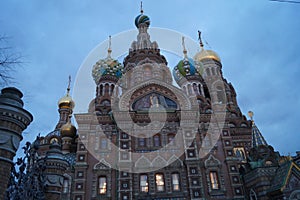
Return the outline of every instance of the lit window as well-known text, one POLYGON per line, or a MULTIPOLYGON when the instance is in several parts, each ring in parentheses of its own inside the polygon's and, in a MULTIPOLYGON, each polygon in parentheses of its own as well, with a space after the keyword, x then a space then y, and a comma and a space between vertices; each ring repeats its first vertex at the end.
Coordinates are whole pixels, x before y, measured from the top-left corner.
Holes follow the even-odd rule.
POLYGON ((54 137, 54 139, 53 137, 50 141, 50 144, 55 144, 53 143, 58 144, 59 143, 58 139, 54 137))
POLYGON ((69 193, 69 180, 68 179, 64 179, 63 184, 63 193, 65 194, 69 193))
POLYGON ((156 174, 156 187, 157 191, 164 191, 164 178, 163 174, 156 174))
POLYGON ((148 176, 146 175, 141 175, 140 178, 140 188, 141 192, 148 192, 148 176))
POLYGON ((211 172, 210 173, 210 180, 212 189, 216 190, 219 189, 218 177, 217 172, 213 172, 215 171, 211 172))
POLYGON ((99 194, 106 194, 107 186, 107 181, 106 177, 99 177, 99 189, 98 187, 99 191, 99 194))
POLYGON ((172 176, 172 185, 173 191, 179 191, 180 190, 179 179, 179 174, 177 173, 173 173, 172 176))
POLYGON ((160 139, 160 135, 158 134, 153 137, 154 142, 154 146, 157 147, 159 147, 161 145, 160 142, 161 144, 160 139))

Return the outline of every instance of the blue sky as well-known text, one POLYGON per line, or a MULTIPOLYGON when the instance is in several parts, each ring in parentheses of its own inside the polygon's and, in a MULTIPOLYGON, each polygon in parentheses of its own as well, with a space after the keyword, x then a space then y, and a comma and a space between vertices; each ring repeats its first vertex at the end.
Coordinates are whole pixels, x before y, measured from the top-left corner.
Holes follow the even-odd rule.
MULTIPOLYGON (((266 0, 216 0, 212 1, 204 0, 172 0, 156 1, 144 0, 144 12, 150 17, 151 26, 172 29, 182 33, 196 40, 198 28, 202 31, 204 40, 208 43, 207 48, 211 48, 219 54, 222 60, 224 77, 234 85, 237 93, 239 106, 245 115, 249 109, 254 111, 256 123, 269 144, 282 153, 287 154, 300 150, 298 121, 300 117, 300 78, 300 4, 273 2, 266 0)), ((27 1, 10 0, 0 2, 1 9, 0 16, 0 34, 10 36, 9 45, 13 47, 16 52, 22 52, 24 63, 15 73, 16 81, 14 85, 23 91, 26 108, 34 115, 34 121, 24 133, 25 140, 32 140, 39 132, 43 135, 53 130, 58 120, 57 100, 65 94, 69 74, 74 77, 86 57, 92 49, 112 35, 135 28, 134 19, 139 13, 140 1, 117 0, 105 1, 58 0, 46 1, 35 0, 27 1)), ((172 69, 175 64, 173 57, 169 63, 172 69)), ((113 47, 117 48, 117 44, 113 42, 113 47)))

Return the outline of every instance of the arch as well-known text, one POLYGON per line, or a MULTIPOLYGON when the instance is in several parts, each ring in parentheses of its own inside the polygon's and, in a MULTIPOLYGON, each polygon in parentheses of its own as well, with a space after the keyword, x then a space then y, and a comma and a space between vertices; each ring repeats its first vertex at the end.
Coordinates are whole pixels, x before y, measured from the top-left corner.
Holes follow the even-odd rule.
POLYGON ((100 84, 100 96, 104 95, 103 94, 103 90, 104 88, 103 84, 100 84))
POLYGON ((155 167, 159 168, 167 166, 167 162, 164 158, 159 155, 152 161, 152 166, 155 167))
POLYGON ((93 170, 109 170, 111 169, 111 165, 104 159, 102 158, 99 162, 95 164, 93 168, 95 169, 93 170))
POLYGON ((133 99, 131 99, 134 94, 138 91, 150 92, 146 89, 149 87, 154 86, 160 87, 161 91, 166 90, 164 91, 168 91, 168 95, 165 95, 169 98, 170 96, 170 99, 174 100, 170 95, 170 94, 174 94, 172 96, 174 96, 179 100, 174 102, 179 102, 179 108, 183 110, 190 110, 192 106, 191 102, 188 97, 184 94, 182 92, 180 89, 174 86, 158 80, 152 80, 152 79, 147 81, 142 84, 135 86, 128 90, 122 95, 120 99, 119 104, 120 111, 124 111, 128 110, 128 102, 132 102, 133 99))
POLYGON ((237 127, 236 126, 236 124, 232 122, 229 122, 228 125, 228 127, 233 128, 237 127))
POLYGON ((221 162, 211 154, 210 155, 208 158, 209 159, 206 159, 204 163, 205 163, 205 167, 207 168, 212 167, 219 167, 221 166, 221 162))
POLYGON ((257 200, 257 196, 254 190, 251 188, 249 198, 250 196, 250 200, 257 200))
POLYGON ((182 167, 183 165, 182 159, 181 161, 176 155, 173 155, 168 161, 168 166, 177 167, 182 167))
POLYGON ((135 166, 135 167, 140 168, 147 168, 151 167, 151 163, 149 159, 144 156, 142 156, 136 161, 135 166))

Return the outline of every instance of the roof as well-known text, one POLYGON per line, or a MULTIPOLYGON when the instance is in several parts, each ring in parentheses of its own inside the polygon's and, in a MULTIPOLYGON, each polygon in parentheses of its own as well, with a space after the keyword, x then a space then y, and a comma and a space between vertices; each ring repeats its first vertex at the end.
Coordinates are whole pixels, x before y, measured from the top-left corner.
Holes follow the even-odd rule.
POLYGON ((276 172, 270 188, 268 191, 268 193, 270 193, 275 192, 279 190, 282 192, 288 183, 288 181, 292 173, 293 169, 297 170, 299 173, 300 175, 300 168, 292 161, 288 161, 281 165, 280 165, 276 172))

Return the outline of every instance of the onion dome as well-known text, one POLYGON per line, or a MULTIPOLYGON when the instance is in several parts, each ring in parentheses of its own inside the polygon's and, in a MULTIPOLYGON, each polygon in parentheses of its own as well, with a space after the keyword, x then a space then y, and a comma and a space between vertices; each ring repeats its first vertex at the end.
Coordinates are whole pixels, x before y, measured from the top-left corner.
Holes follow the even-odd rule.
POLYGON ((184 41, 184 37, 183 36, 182 41, 184 57, 182 60, 180 60, 178 64, 174 67, 173 71, 173 75, 176 81, 177 82, 181 80, 182 78, 186 78, 189 76, 201 75, 203 72, 203 68, 201 63, 197 64, 195 63, 193 59, 188 57, 187 55, 187 51, 185 47, 184 41))
POLYGON ((200 44, 201 51, 197 53, 196 54, 194 57, 195 62, 200 62, 206 59, 209 59, 214 60, 220 62, 221 62, 221 60, 217 53, 211 50, 205 50, 204 47, 201 37, 201 33, 202 32, 198 31, 200 44))
POLYGON ((59 108, 64 108, 73 109, 75 106, 75 104, 71 97, 69 93, 70 93, 70 88, 71 78, 69 75, 69 82, 67 90, 67 94, 58 101, 58 104, 59 108))
POLYGON ((148 28, 150 24, 150 18, 147 16, 143 14, 142 3, 141 1, 141 11, 140 9, 141 14, 136 17, 135 20, 135 24, 137 28, 139 28, 141 24, 145 24, 148 28))
POLYGON ((121 63, 111 57, 111 51, 112 53, 111 46, 111 36, 109 36, 109 43, 108 54, 106 58, 104 59, 99 60, 93 67, 92 74, 94 80, 97 85, 102 76, 108 75, 116 77, 118 80, 122 75, 123 71, 123 67, 121 63))
POLYGON ((62 139, 64 137, 70 137, 72 138, 76 136, 76 132, 77 130, 75 126, 71 124, 71 116, 70 114, 68 122, 62 126, 60 130, 62 139))
POLYGON ((221 62, 221 60, 219 56, 218 57, 217 53, 211 50, 205 50, 203 47, 200 52, 196 53, 195 57, 194 55, 194 60, 198 62, 200 62, 206 59, 211 59, 216 61, 221 62))

